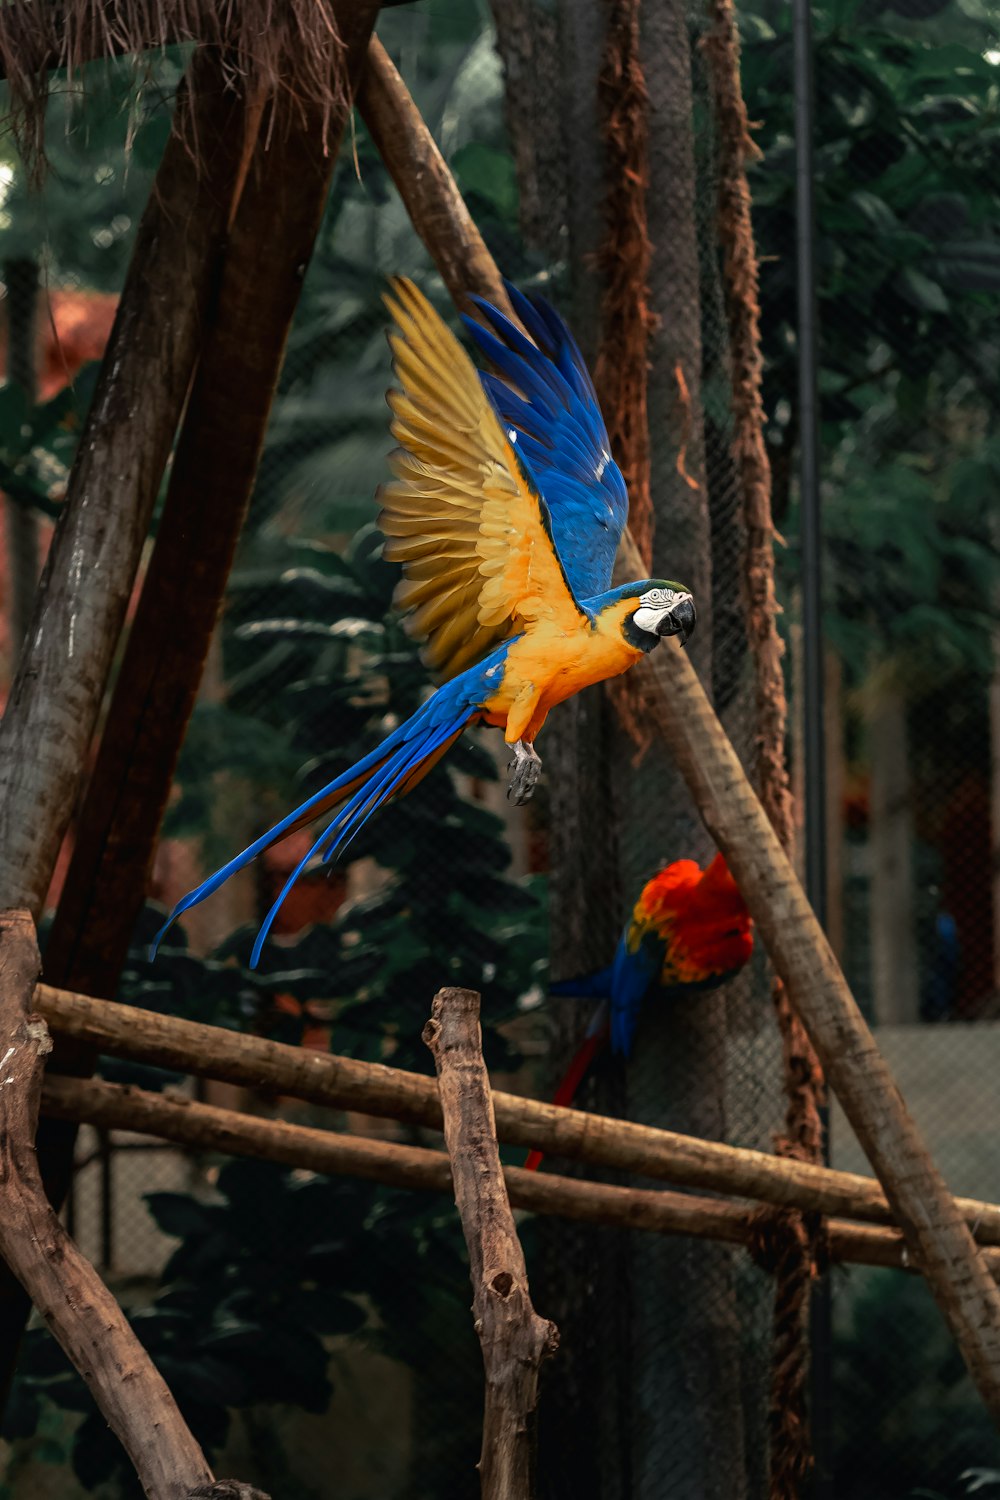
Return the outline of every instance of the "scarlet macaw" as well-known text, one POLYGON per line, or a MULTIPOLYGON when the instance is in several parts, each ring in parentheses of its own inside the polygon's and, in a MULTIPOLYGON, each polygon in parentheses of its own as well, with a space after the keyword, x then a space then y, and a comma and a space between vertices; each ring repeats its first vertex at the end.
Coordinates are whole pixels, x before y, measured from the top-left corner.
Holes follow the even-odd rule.
POLYGON ((396 278, 385 300, 397 326, 389 339, 400 389, 389 392, 393 434, 400 446, 389 460, 396 478, 381 490, 384 556, 404 567, 396 598, 413 634, 425 641, 424 660, 448 681, 373 751, 321 789, 180 901, 157 936, 153 951, 170 925, 265 849, 336 806, 337 814, 293 870, 261 926, 250 959, 254 968, 275 916, 295 881, 314 857, 330 863, 381 804, 415 786, 468 727, 481 724, 501 727, 514 754, 509 794, 520 804, 531 795, 541 767, 533 742, 551 708, 590 685, 626 671, 666 635, 688 638, 697 619, 691 594, 679 584, 654 578, 610 589, 612 565, 627 514, 627 495, 582 357, 568 330, 551 308, 514 295, 537 347, 487 304, 480 304, 502 339, 476 333, 522 398, 478 373, 460 344, 412 281, 396 278))
MULTIPOLYGON (((550 986, 551 995, 600 998, 600 1003, 554 1097, 555 1104, 570 1105, 595 1056, 610 1039, 612 1054, 630 1058, 642 1004, 717 988, 746 964, 753 949, 752 920, 722 855, 718 853, 704 871, 691 859, 680 859, 664 867, 645 885, 622 932, 611 966, 594 974, 550 986)), ((543 1160, 541 1152, 531 1151, 524 1165, 531 1171, 543 1160)))

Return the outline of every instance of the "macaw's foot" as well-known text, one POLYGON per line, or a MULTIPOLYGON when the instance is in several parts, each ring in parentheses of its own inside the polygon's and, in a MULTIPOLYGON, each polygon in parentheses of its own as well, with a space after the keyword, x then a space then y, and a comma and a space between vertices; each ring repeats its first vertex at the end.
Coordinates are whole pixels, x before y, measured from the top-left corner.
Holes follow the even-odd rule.
POLYGON ((518 806, 522 805, 530 799, 541 772, 542 762, 532 745, 518 740, 513 746, 514 758, 508 765, 510 776, 507 796, 518 806))

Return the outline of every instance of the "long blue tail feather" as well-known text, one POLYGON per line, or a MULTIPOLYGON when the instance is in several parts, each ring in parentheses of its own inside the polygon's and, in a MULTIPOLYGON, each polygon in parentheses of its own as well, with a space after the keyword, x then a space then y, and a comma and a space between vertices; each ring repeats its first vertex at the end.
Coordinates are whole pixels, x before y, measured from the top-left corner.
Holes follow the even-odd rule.
POLYGON ((371 779, 365 783, 338 812, 287 878, 278 896, 267 913, 256 938, 250 960, 250 969, 256 968, 264 944, 282 905, 297 880, 314 857, 321 855, 324 864, 331 862, 336 853, 347 846, 366 820, 387 797, 412 766, 414 761, 423 758, 422 745, 411 749, 405 746, 379 768, 378 779, 373 787, 371 779))
MULTIPOLYGON (((440 692, 359 762, 314 794, 178 902, 150 945, 150 958, 154 959, 161 941, 176 920, 220 888, 230 877, 309 818, 310 811, 319 816, 325 802, 363 779, 289 876, 266 917, 254 946, 249 966, 256 967, 264 943, 283 901, 310 861, 320 853, 327 863, 350 842, 370 815, 445 742, 461 732, 470 719, 470 699, 460 691, 452 693, 452 713, 441 715, 440 692)), ((449 687, 456 689, 462 679, 456 679, 449 687)))
POLYGON ((564 997, 594 999, 610 999, 612 992, 612 965, 591 974, 574 979, 549 984, 549 994, 554 997, 564 997))

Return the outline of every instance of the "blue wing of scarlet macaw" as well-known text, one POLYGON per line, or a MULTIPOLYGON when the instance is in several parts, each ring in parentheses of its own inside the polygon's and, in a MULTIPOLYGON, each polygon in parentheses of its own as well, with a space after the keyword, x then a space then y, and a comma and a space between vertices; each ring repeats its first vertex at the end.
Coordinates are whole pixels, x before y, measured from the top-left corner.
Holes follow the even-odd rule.
POLYGON ((609 1040, 616 1055, 630 1056, 642 1003, 658 984, 667 947, 666 939, 650 925, 640 926, 634 916, 621 935, 612 965, 600 971, 570 981, 560 981, 550 985, 550 994, 556 997, 598 998, 608 1002, 610 1018, 609 1040))
MULTIPOLYGON (((594 974, 550 985, 552 995, 598 998, 602 1001, 557 1091, 556 1102, 569 1105, 601 1046, 610 1041, 614 1053, 630 1058, 643 1003, 693 995, 723 984, 748 962, 753 949, 752 921, 722 856, 717 854, 704 871, 692 860, 677 860, 665 866, 645 885, 620 938, 612 965, 594 974)), ((534 1169, 541 1163, 541 1153, 532 1151, 526 1164, 534 1169)))

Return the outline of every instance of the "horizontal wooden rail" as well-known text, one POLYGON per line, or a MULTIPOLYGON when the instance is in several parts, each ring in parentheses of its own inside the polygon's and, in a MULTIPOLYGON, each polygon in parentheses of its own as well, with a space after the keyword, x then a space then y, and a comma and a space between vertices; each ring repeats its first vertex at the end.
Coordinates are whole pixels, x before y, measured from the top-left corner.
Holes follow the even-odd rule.
MULTIPOLYGON (((196 1150, 256 1157, 324 1174, 357 1177, 404 1189, 453 1193, 450 1163, 443 1151, 305 1127, 106 1082, 54 1076, 44 1081, 41 1110, 51 1116, 157 1136, 196 1150)), ((625 1187, 506 1167, 504 1173, 511 1205, 520 1209, 607 1226, 705 1238, 741 1245, 757 1242, 762 1234, 760 1206, 666 1191, 625 1187)), ((893 1228, 853 1223, 837 1218, 827 1224, 831 1260, 901 1269, 915 1269, 900 1232, 893 1228)), ((1000 1281, 1000 1247, 982 1251, 992 1275, 1000 1281)))
MULTIPOLYGON (((322 1105, 439 1129, 442 1123, 436 1080, 406 1071, 288 1045, 39 985, 32 1003, 54 1031, 77 1038, 110 1055, 294 1097, 322 1105)), ((505 1142, 681 1185, 759 1200, 771 1204, 886 1225, 894 1222, 883 1194, 874 1179, 635 1124, 496 1091, 493 1096, 499 1139, 505 1142)), ((958 1204, 981 1244, 1000 1245, 1000 1205, 962 1198, 958 1204)))

